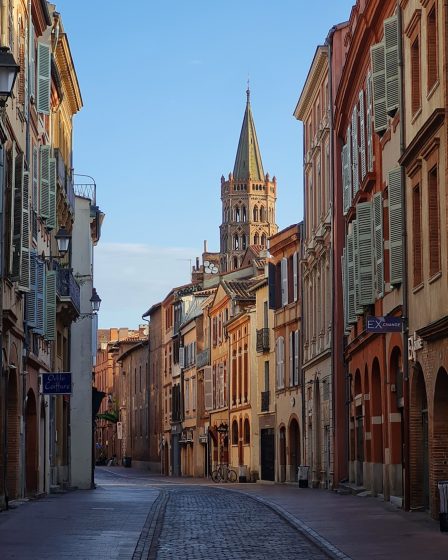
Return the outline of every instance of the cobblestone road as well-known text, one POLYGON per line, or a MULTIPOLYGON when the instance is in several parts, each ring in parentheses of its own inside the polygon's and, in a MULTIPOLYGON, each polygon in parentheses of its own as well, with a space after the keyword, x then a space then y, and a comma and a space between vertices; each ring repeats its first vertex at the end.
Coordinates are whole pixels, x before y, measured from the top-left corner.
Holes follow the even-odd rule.
POLYGON ((214 559, 225 560, 273 560, 279 558, 283 560, 329 560, 326 556, 292 527, 269 508, 247 497, 236 493, 201 487, 179 487, 168 490, 168 499, 156 554, 152 557, 161 560, 210 560, 214 559))

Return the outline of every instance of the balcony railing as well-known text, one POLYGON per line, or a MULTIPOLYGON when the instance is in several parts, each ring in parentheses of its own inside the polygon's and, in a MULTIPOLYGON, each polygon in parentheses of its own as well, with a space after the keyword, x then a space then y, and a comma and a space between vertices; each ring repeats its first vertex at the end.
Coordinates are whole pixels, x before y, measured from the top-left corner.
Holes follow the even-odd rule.
POLYGON ((261 411, 264 412, 269 411, 270 397, 270 392, 268 391, 266 391, 261 393, 261 411))
POLYGON ((58 267, 57 282, 57 294, 61 302, 62 301, 71 303, 78 315, 80 312, 80 287, 76 281, 74 276, 70 269, 58 267))
POLYGON ((211 349, 207 348, 201 352, 197 354, 196 361, 196 365, 197 369, 199 369, 205 366, 210 365, 210 350, 211 349))
POLYGON ((267 328, 264 328, 257 330, 256 336, 257 334, 256 351, 259 352, 268 352, 270 348, 269 339, 269 329, 267 328))
POLYGON ((56 165, 58 182, 61 186, 64 193, 67 199, 67 201, 72 213, 74 213, 75 201, 75 196, 73 184, 73 179, 72 175, 68 171, 61 153, 59 149, 55 149, 54 153, 56 160, 56 165))

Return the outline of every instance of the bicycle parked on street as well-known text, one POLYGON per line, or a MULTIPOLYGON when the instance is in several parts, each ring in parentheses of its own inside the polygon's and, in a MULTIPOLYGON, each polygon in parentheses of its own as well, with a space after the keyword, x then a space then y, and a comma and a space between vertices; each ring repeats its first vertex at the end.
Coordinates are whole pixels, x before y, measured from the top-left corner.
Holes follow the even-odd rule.
POLYGON ((228 482, 233 483, 237 481, 237 473, 232 469, 227 466, 229 465, 220 464, 216 469, 212 471, 211 478, 215 483, 224 482, 228 482))

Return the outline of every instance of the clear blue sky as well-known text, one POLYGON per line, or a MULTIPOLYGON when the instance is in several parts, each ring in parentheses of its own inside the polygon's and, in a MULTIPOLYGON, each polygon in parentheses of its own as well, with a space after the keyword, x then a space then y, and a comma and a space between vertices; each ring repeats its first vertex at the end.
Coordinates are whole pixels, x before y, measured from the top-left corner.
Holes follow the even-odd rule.
POLYGON ((97 183, 97 202, 106 215, 100 242, 96 249, 95 284, 103 301, 99 319, 100 327, 124 326, 136 327, 147 309, 166 295, 172 287, 189 282, 189 260, 201 255, 204 239, 208 240, 209 250, 218 250, 218 234, 221 221, 220 177, 232 171, 245 105, 246 81, 250 77, 252 108, 265 171, 278 177, 277 224, 282 228, 302 220, 302 126, 292 116, 317 45, 323 43, 331 26, 349 18, 352 0, 277 0, 138 0, 126 3, 116 0, 58 0, 56 4, 68 36, 84 102, 83 110, 75 117, 74 146, 74 172, 92 175, 97 183))

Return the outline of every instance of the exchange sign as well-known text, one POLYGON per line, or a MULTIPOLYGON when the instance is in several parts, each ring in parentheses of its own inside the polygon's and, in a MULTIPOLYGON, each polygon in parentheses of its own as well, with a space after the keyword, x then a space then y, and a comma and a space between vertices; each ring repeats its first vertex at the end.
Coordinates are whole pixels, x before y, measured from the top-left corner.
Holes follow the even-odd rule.
POLYGON ((366 328, 367 332, 379 333, 398 332, 402 332, 403 321, 401 317, 387 316, 382 316, 378 317, 374 316, 367 316, 366 328))
POLYGON ((61 395, 66 394, 72 394, 71 372, 58 372, 54 373, 42 373, 42 393, 45 394, 61 395))

